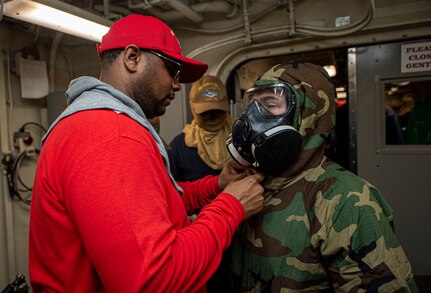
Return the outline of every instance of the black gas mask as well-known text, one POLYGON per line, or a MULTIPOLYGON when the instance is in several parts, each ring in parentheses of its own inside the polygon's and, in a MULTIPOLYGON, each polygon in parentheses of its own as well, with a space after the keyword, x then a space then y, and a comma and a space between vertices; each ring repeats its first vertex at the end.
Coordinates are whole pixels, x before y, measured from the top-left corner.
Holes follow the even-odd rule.
POLYGON ((302 138, 298 131, 293 127, 295 112, 295 95, 290 87, 284 83, 277 83, 269 85, 259 86, 250 89, 245 92, 243 101, 245 108, 244 112, 235 122, 232 127, 232 132, 227 139, 227 147, 231 157, 244 167, 253 166, 264 173, 271 174, 282 170, 295 159, 301 150, 302 144, 302 138))

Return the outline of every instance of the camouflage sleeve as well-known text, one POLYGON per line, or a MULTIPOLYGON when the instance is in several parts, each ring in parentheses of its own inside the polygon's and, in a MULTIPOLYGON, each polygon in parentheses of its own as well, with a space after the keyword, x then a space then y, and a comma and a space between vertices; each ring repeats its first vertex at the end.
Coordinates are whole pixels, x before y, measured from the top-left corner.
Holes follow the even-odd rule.
POLYGON ((322 260, 325 265, 333 287, 336 292, 418 292, 412 274, 410 264, 391 227, 392 215, 392 210, 376 189, 365 183, 362 192, 349 192, 347 197, 339 200, 335 207, 332 215, 324 230, 326 234, 320 246, 322 260))

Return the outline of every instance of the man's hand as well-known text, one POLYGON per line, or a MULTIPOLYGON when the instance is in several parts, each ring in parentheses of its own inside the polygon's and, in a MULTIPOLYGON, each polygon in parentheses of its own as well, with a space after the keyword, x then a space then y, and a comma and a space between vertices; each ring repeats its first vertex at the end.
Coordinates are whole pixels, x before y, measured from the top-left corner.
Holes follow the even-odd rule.
POLYGON ((237 163, 236 161, 231 158, 229 160, 224 167, 221 172, 218 179, 218 184, 221 189, 223 189, 231 182, 239 180, 247 176, 246 168, 237 163))
POLYGON ((245 212, 246 218, 258 213, 263 209, 263 205, 264 199, 263 195, 264 189, 259 183, 264 179, 263 173, 255 172, 255 174, 250 175, 240 180, 230 183, 224 190, 224 192, 231 194, 239 200, 243 207, 245 212))

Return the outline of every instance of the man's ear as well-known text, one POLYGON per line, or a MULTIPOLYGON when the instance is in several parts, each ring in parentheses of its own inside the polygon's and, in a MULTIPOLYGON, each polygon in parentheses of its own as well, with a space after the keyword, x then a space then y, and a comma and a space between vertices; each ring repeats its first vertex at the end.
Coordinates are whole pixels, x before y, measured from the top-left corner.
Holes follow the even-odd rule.
POLYGON ((142 59, 142 53, 140 49, 136 45, 132 44, 127 46, 124 50, 123 59, 123 61, 127 69, 132 72, 136 72, 138 68, 138 64, 140 60, 141 57, 142 59))

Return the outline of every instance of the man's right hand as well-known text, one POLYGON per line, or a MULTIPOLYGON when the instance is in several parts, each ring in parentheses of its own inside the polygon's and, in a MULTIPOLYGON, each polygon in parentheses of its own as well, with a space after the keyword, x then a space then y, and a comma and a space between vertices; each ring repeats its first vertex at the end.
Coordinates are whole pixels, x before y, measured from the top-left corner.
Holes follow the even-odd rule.
POLYGON ((242 179, 228 184, 223 191, 232 195, 239 200, 243 207, 247 218, 260 212, 263 208, 264 197, 263 196, 264 188, 259 183, 264 179, 264 175, 258 172, 242 179))

